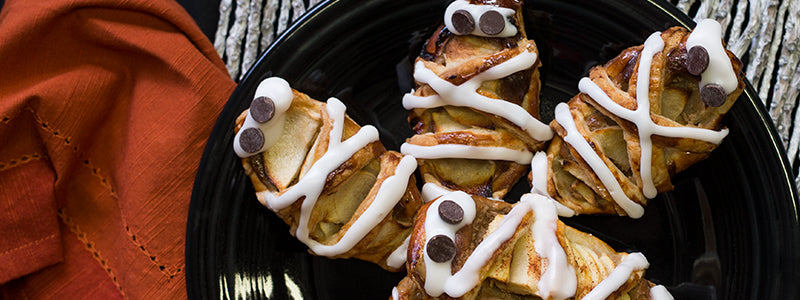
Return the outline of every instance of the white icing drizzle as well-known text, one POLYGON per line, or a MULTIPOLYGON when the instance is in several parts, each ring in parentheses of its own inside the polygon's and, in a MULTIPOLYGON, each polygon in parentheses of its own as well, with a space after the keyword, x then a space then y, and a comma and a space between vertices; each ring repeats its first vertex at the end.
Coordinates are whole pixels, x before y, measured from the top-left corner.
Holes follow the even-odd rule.
POLYGON ((709 61, 708 66, 705 71, 701 74, 701 79, 699 83, 699 89, 709 83, 715 83, 721 85, 727 94, 732 93, 738 86, 738 81, 729 58, 722 44, 722 31, 721 26, 716 20, 710 19, 704 19, 699 22, 696 27, 690 34, 686 41, 686 47, 687 51, 695 46, 701 46, 705 48, 709 55, 709 61))
POLYGON ((281 135, 284 127, 285 119, 285 113, 291 105, 293 98, 293 94, 290 85, 284 79, 276 77, 270 77, 262 81, 257 88, 253 99, 264 96, 272 99, 274 106, 274 114, 271 120, 262 124, 256 122, 248 111, 247 115, 241 129, 235 135, 233 144, 235 153, 242 158, 249 157, 261 152, 265 151, 275 143, 281 135), (241 148, 239 141, 241 133, 248 128, 257 128, 261 130, 264 135, 264 143, 259 151, 252 153, 248 153, 241 148))
POLYGON ((425 203, 432 201, 437 198, 446 194, 453 192, 453 190, 448 189, 437 184, 432 182, 428 182, 423 185, 421 193, 422 198, 425 203))
POLYGON ((663 50, 665 44, 660 36, 662 32, 654 32, 645 42, 643 48, 640 54, 639 66, 637 72, 638 73, 637 86, 637 109, 633 112, 632 120, 636 125, 639 133, 640 147, 640 174, 643 184, 643 194, 649 199, 654 197, 657 193, 652 176, 652 139, 651 141, 652 128, 656 126, 650 116, 649 94, 650 76, 650 72, 653 56, 663 50))
POLYGON ((532 187, 530 192, 536 194, 546 196, 556 207, 558 215, 564 217, 571 217, 577 214, 575 211, 564 205, 554 199, 552 199, 547 190, 547 175, 549 164, 548 166, 547 156, 544 151, 538 151, 534 156, 531 162, 531 183, 532 187))
POLYGON ((484 81, 499 79, 533 66, 537 59, 537 54, 526 49, 525 51, 473 77, 460 85, 455 85, 441 78, 425 66, 424 62, 420 61, 415 64, 414 77, 416 81, 430 86, 438 95, 423 97, 413 95, 413 91, 403 96, 403 105, 406 109, 439 107, 449 105, 464 107, 468 107, 504 118, 520 127, 533 138, 540 141, 551 140, 553 133, 549 126, 534 118, 525 109, 511 102, 491 98, 478 94, 477 90, 484 81))
POLYGON ((580 91, 590 96, 599 104, 615 115, 634 123, 638 129, 641 153, 640 158, 640 174, 643 185, 643 194, 648 198, 656 197, 657 191, 652 176, 652 134, 669 137, 684 137, 719 144, 728 133, 727 128, 720 131, 715 131, 702 128, 682 127, 667 127, 658 125, 651 119, 649 93, 650 72, 653 56, 663 49, 664 43, 660 36, 660 32, 655 32, 646 41, 640 55, 636 95, 637 105, 636 110, 630 110, 616 103, 596 84, 586 77, 579 82, 580 91))
POLYGON ((399 292, 396 286, 392 288, 392 299, 396 300, 400 299, 399 292))
POLYGON ((534 248, 540 257, 546 258, 547 262, 546 267, 537 285, 538 289, 538 295, 544 299, 565 299, 574 296, 577 288, 577 276, 575 271, 569 263, 565 252, 558 239, 556 234, 558 226, 558 217, 556 211, 555 201, 548 197, 536 194, 527 194, 522 196, 520 203, 528 202, 532 205, 535 218, 532 228, 532 235, 534 242, 534 248))
POLYGON ((310 238, 308 222, 312 211, 321 193, 329 173, 334 170, 352 156, 356 152, 370 143, 378 140, 378 131, 372 126, 364 126, 355 135, 342 142, 345 117, 345 105, 335 98, 329 98, 326 109, 333 121, 333 127, 329 135, 329 144, 327 150, 321 158, 317 160, 302 178, 296 184, 279 196, 274 195, 268 191, 258 193, 259 198, 265 206, 275 211, 288 207, 299 199, 305 197, 301 207, 299 223, 295 236, 315 253, 324 256, 333 256, 347 252, 353 247, 388 214, 401 198, 407 187, 409 178, 417 167, 416 159, 411 156, 404 156, 395 170, 395 174, 386 178, 380 187, 372 203, 350 227, 336 244, 330 245, 324 245, 310 238))
POLYGON ((643 207, 629 198, 624 192, 610 169, 578 131, 567 103, 560 103, 556 106, 555 113, 555 120, 565 129, 567 133, 563 140, 572 146, 586 162, 604 185, 614 201, 625 211, 628 216, 638 219, 643 215, 644 211, 643 207))
POLYGON ((646 269, 649 267, 649 263, 643 254, 636 252, 628 254, 614 270, 594 288, 586 295, 582 299, 584 300, 605 299, 612 293, 620 288, 628 279, 633 272, 646 269))
POLYGON ((410 233, 399 247, 394 250, 388 257, 386 261, 386 265, 393 268, 399 268, 404 265, 407 259, 407 252, 408 246, 410 239, 410 233))
POLYGON ((670 293, 663 285, 657 285, 651 288, 649 293, 652 300, 674 300, 673 296, 670 293))
POLYGON ((468 34, 479 36, 488 37, 512 37, 516 35, 518 31, 516 27, 509 20, 516 12, 512 9, 489 5, 481 5, 471 4, 467 1, 463 0, 456 0, 447 7, 444 17, 444 22, 449 31, 455 34, 462 34, 453 29, 452 16, 454 11, 463 10, 469 12, 476 24, 473 31, 468 34), (505 26, 502 32, 495 35, 489 35, 481 31, 478 24, 481 15, 489 11, 496 11, 505 17, 505 26))
POLYGON ((546 153, 543 151, 538 151, 534 156, 531 162, 531 176, 532 174, 531 182, 532 186, 531 193, 534 193, 542 195, 549 196, 547 189, 547 168, 548 166, 546 153))
POLYGON ((459 144, 444 144, 429 146, 424 146, 408 143, 401 144, 401 153, 423 159, 457 158, 470 159, 497 160, 512 161, 521 164, 529 164, 534 154, 526 150, 517 150, 501 147, 492 147, 474 146, 459 144))
MULTIPOLYGON (((475 203, 471 196, 461 191, 455 191, 442 196, 437 199, 429 206, 424 223, 424 228, 426 237, 425 244, 426 248, 429 239, 437 235, 444 235, 455 241, 455 233, 460 229, 468 224, 472 223, 476 214, 476 208, 475 203), (462 209, 464 213, 462 221, 457 224, 450 224, 442 220, 438 214, 438 210, 440 203, 446 200, 450 200, 456 202, 462 209)), ((446 262, 438 263, 429 258, 426 249, 423 249, 426 274, 425 287, 426 294, 437 297, 445 291, 446 286, 456 284, 464 284, 463 280, 460 282, 452 280, 451 269, 451 260, 446 262)), ((455 297, 461 296, 452 294, 449 291, 448 294, 455 297)))

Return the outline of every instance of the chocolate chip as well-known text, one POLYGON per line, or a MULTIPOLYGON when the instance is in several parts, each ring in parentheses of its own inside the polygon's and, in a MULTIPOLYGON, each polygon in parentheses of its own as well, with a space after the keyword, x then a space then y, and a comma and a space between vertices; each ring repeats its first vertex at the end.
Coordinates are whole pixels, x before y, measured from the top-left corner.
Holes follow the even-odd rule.
POLYGON ((725 103, 726 99, 726 93, 724 89, 718 84, 713 83, 709 83, 701 88, 700 93, 701 98, 706 105, 712 107, 718 107, 725 103))
POLYGON ((463 10, 458 10, 454 12, 451 18, 452 23, 456 34, 469 34, 474 30, 475 26, 475 22, 470 13, 462 9, 463 10))
POLYGON ((488 35, 496 35, 503 31, 505 24, 505 18, 499 12, 495 11, 487 11, 481 16, 479 20, 479 24, 481 31, 488 35))
POLYGON ((436 235, 429 240, 426 249, 428 255, 433 261, 441 263, 449 260, 453 258, 455 254, 456 249, 453 240, 448 237, 444 235, 436 235))
POLYGON ((708 66, 709 62, 709 56, 707 51, 704 47, 700 46, 694 46, 687 52, 686 67, 687 71, 691 74, 697 76, 701 75, 705 71, 708 66))
POLYGON ((261 96, 253 100, 250 107, 250 113, 254 120, 260 123, 264 123, 272 119, 274 115, 275 106, 273 100, 268 97, 261 96))
POLYGON ((265 140, 262 131, 257 128, 250 127, 244 130, 241 134, 239 138, 239 142, 240 146, 245 152, 250 153, 255 153, 259 151, 263 145, 265 140))
POLYGON ((464 214, 463 209, 455 202, 451 200, 445 200, 439 204, 438 211, 440 217, 444 221, 450 224, 457 224, 462 221, 464 214))

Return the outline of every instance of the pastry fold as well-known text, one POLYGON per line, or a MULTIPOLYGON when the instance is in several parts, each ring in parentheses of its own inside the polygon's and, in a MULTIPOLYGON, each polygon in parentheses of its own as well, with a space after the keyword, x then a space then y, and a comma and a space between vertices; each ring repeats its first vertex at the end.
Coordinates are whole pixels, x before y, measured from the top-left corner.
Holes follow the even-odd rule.
POLYGON ((402 263, 388 263, 387 259, 397 249, 402 247, 411 230, 414 216, 422 203, 413 174, 416 168, 416 159, 388 150, 378 140, 377 130, 371 126, 361 127, 344 114, 344 105, 333 97, 326 104, 288 87, 288 83, 278 78, 268 78, 260 85, 251 108, 243 112, 236 121, 236 140, 245 172, 252 179, 259 202, 272 210, 289 225, 291 234, 307 245, 312 254, 336 258, 356 258, 375 263, 390 271, 402 270, 402 263), (253 128, 260 130, 263 135, 260 149, 251 154, 239 148, 247 148, 249 140, 244 132, 253 128), (265 119, 262 107, 256 104, 268 98, 274 108, 268 121, 261 124, 253 119, 265 119))
POLYGON ((691 33, 683 28, 676 27, 651 35, 644 45, 628 48, 604 65, 592 68, 587 78, 582 79, 579 85, 581 92, 566 103, 556 107, 556 118, 550 124, 557 134, 547 149, 547 169, 538 173, 533 169, 531 177, 546 176, 546 193, 578 214, 613 214, 640 217, 649 198, 673 189, 671 177, 707 157, 719 144, 728 132, 719 124, 723 116, 732 106, 744 88, 742 64, 732 53, 724 49, 719 34, 719 23, 706 19, 691 33))
POLYGON ((588 299, 649 299, 653 284, 642 278, 649 264, 642 254, 617 252, 596 237, 569 227, 558 220, 553 200, 542 195, 526 194, 516 205, 477 196, 470 196, 462 192, 454 192, 442 196, 423 206, 415 223, 408 250, 408 274, 393 291, 392 299, 582 299, 589 294, 588 299), (454 204, 461 208, 460 218, 452 218, 454 204))
MULTIPOLYGON (((527 39, 524 28, 520 1, 471 1, 459 0, 450 5, 472 6, 472 11, 488 10, 509 14, 507 30, 514 29, 515 34, 504 36, 483 36, 473 34, 457 34, 443 24, 429 39, 415 63, 414 76, 418 87, 403 98, 404 107, 410 110, 409 122, 415 134, 406 141, 400 151, 418 158, 422 177, 425 182, 432 182, 452 190, 460 190, 487 197, 502 198, 519 179, 526 174, 532 153, 545 147, 546 141, 552 137, 552 131, 538 121, 540 84, 538 68, 541 64, 535 42, 527 39)), ((449 8, 445 18, 454 23, 453 10, 449 8)), ((478 24, 479 16, 474 16, 474 22, 478 24)))

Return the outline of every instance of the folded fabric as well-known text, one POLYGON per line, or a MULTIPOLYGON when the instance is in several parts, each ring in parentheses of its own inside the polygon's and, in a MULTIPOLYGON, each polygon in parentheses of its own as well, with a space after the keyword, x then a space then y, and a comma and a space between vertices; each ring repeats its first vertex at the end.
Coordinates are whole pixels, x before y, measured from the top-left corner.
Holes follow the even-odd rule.
POLYGON ((223 105, 235 86, 214 48, 190 17, 177 2, 166 0, 113 1, 109 0, 8 0, 0 13, 0 147, 0 298, 79 298, 102 299, 125 298, 185 298, 184 237, 191 190, 200 158, 211 129, 223 105))

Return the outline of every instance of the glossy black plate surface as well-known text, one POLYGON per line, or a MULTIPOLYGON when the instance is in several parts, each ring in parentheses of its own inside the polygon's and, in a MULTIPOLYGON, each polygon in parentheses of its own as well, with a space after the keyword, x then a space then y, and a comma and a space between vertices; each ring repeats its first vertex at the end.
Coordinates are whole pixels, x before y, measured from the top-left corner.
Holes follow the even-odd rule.
MULTIPOLYGON (((330 1, 316 8, 287 32, 266 52, 232 95, 219 118, 206 147, 194 187, 189 214, 186 251, 187 288, 190 298, 347 299, 386 299, 403 274, 390 274, 371 264, 353 260, 331 260, 308 255, 305 246, 291 238, 286 225, 256 201, 252 186, 232 148, 233 126, 236 116, 248 106, 257 85, 265 76, 282 76, 295 88, 321 100, 336 96, 348 106, 348 114, 361 124, 376 125, 387 148, 396 150, 410 132, 400 97, 412 88, 411 64, 421 44, 441 18, 448 1, 410 0, 356 0, 352 1, 330 1)), ((797 212, 798 202, 790 170, 770 120, 750 85, 724 120, 732 133, 709 158, 675 177, 676 190, 660 195, 651 202, 644 217, 638 220, 608 216, 582 216, 563 220, 568 224, 597 235, 619 251, 642 251, 651 263, 645 278, 668 287, 678 299, 795 299, 800 297, 795 281, 800 280, 800 229, 797 212)), ((526 26, 530 37, 537 42, 543 62, 542 115, 549 122, 554 106, 577 93, 577 82, 591 66, 604 62, 626 47, 642 43, 650 33, 673 26, 694 27, 694 23, 668 3, 660 1, 618 0, 535 0, 525 4, 526 26)), ((515 200, 519 191, 508 197, 515 200)))

